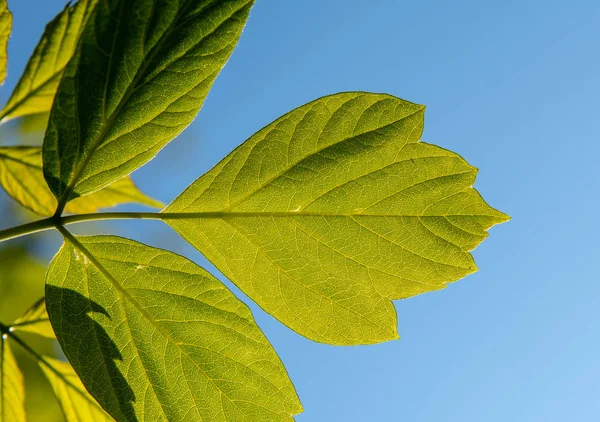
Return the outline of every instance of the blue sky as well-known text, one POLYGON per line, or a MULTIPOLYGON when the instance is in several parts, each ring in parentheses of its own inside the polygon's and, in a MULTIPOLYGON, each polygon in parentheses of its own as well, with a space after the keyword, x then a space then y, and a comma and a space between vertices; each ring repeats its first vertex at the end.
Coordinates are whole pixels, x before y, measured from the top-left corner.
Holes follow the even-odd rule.
MULTIPOLYGON (((298 336, 250 303, 255 316, 289 370, 306 410, 297 421, 527 421, 600 421, 600 339, 600 272, 598 262, 600 234, 596 222, 599 205, 600 107, 600 3, 596 1, 426 1, 420 2, 336 0, 304 1, 258 0, 236 51, 223 70, 196 121, 153 161, 133 175, 145 191, 167 202, 250 135, 290 109, 329 93, 352 90, 386 92, 427 106, 424 140, 459 153, 480 170, 476 186, 489 203, 512 216, 511 222, 492 229, 490 237, 473 253, 481 271, 442 290, 396 303, 401 340, 379 345, 345 348, 317 344, 298 336)), ((9 0, 15 25, 9 48, 9 76, 0 94, 5 99, 15 83, 46 22, 65 4, 62 0, 9 0)), ((87 228, 123 235, 183 254, 214 271, 201 256, 161 222, 127 222, 87 228)), ((59 238, 47 234, 48 243, 41 255, 51 256, 59 238)))

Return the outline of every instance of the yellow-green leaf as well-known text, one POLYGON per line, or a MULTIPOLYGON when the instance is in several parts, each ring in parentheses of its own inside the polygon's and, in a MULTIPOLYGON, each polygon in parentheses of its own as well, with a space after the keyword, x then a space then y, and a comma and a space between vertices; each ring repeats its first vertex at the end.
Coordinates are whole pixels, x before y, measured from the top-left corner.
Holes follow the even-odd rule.
POLYGON ((0 85, 4 82, 7 72, 7 53, 8 41, 11 33, 12 25, 12 13, 8 10, 7 0, 0 0, 0 85))
POLYGON ((106 421, 108 422, 113 420, 88 393, 70 364, 44 355, 43 360, 38 360, 40 367, 46 376, 52 388, 64 414, 66 422, 99 422, 106 421))
MULTIPOLYGON (((41 147, 18 147, 0 147, 0 184, 12 198, 18 201, 21 205, 38 214, 47 216, 53 214, 57 206, 57 201, 48 188, 42 172, 42 164, 41 147)), ((142 193, 135 185, 130 177, 126 177, 99 191, 69 203, 65 211, 72 213, 81 213, 94 212, 101 208, 111 207, 118 204, 134 202, 161 209, 162 203, 151 198, 142 193)))
POLYGON ((266 311, 297 332, 315 341, 343 345, 374 343, 398 338, 396 314, 392 301, 439 289, 475 271, 476 266, 469 252, 487 236, 486 230, 508 217, 488 206, 473 188, 476 170, 457 154, 419 141, 423 127, 424 107, 388 95, 355 92, 328 96, 295 109, 259 131, 193 184, 164 210, 163 219, 200 251, 221 271, 266 311))
POLYGON ((149 206, 155 208, 162 208, 164 204, 146 195, 137 187, 129 176, 127 176, 100 190, 89 195, 78 198, 67 205, 65 211, 72 213, 91 213, 96 211, 101 208, 111 207, 119 204, 130 203, 137 203, 149 206))
POLYGON ((9 330, 17 332, 20 331, 33 333, 52 339, 56 338, 50 323, 46 310, 44 297, 38 301, 21 316, 12 323, 9 330))
POLYGON ((63 229, 65 243, 50 265, 47 277, 46 300, 51 322, 66 355, 89 392, 118 421, 144 420, 163 421, 293 421, 292 415, 302 410, 293 386, 279 358, 256 324, 249 309, 211 275, 190 261, 173 253, 114 236, 74 237, 63 229))
POLYGON ((7 335, 3 333, 0 338, 0 422, 26 422, 25 407, 25 401, 24 382, 23 377, 8 343, 7 335))
POLYGON ((44 175, 61 208, 70 200, 98 190, 120 179, 153 158, 158 151, 190 124, 202 105, 212 84, 234 48, 248 16, 253 0, 99 0, 84 29, 75 53, 65 70, 56 95, 44 141, 44 175))
POLYGON ((50 111, 57 88, 65 66, 74 53, 80 33, 97 0, 80 0, 73 4, 68 2, 64 9, 51 21, 47 25, 41 38, 31 56, 20 79, 14 89, 10 98, 0 113, 0 120, 7 120, 21 116, 50 111))

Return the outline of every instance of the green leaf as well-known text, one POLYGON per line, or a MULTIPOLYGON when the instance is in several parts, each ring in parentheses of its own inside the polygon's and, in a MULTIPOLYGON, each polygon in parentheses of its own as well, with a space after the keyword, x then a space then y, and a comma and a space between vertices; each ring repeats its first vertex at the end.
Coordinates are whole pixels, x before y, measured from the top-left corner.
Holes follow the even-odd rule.
POLYGON ((163 219, 200 251, 221 271, 266 311, 297 332, 316 341, 341 345, 374 343, 398 338, 396 313, 392 301, 438 289, 475 271, 475 264, 469 252, 485 238, 490 227, 506 220, 507 216, 489 207, 472 187, 477 170, 455 153, 419 141, 423 127, 424 107, 388 95, 355 92, 328 96, 295 109, 259 131, 206 174, 197 180, 165 209, 163 219))
MULTIPOLYGON (((19 147, 0 147, 0 184, 11 197, 30 210, 38 214, 47 216, 53 214, 57 206, 57 201, 48 188, 43 176, 41 147, 19 147)), ((125 177, 109 186, 88 196, 82 197, 68 204, 65 211, 72 213, 87 213, 94 212, 101 208, 105 208, 124 203, 134 202, 157 208, 162 208, 163 204, 147 196, 140 191, 129 177, 125 177)))
POLYGON ((254 0, 129 0, 100 0, 83 31, 76 52, 66 68, 58 89, 44 143, 44 174, 51 190, 59 200, 59 210, 68 201, 106 186, 128 174, 148 161, 191 122, 200 108, 213 82, 235 46, 254 0))
POLYGON ((88 421, 90 422, 109 421, 113 420, 88 393, 70 364, 44 355, 43 360, 38 361, 39 365, 50 383, 63 412, 67 422, 73 422, 88 421))
POLYGON ((173 253, 114 236, 74 237, 63 229, 65 243, 50 265, 47 277, 46 300, 51 321, 64 352, 92 396, 118 421, 145 420, 186 421, 190 420, 231 421, 292 421, 292 415, 302 410, 293 386, 282 364, 269 343, 255 323, 249 309, 211 275, 190 261, 173 253))
POLYGON ((125 177, 102 189, 87 196, 78 198, 67 205, 66 211, 72 213, 91 213, 96 211, 101 208, 111 207, 119 204, 130 203, 140 203, 155 208, 163 208, 164 204, 146 195, 138 189, 130 177, 125 177))
POLYGON ((81 31, 97 0, 80 0, 74 4, 67 3, 64 9, 51 21, 47 25, 41 38, 31 56, 20 79, 16 85, 9 100, 0 113, 0 120, 6 121, 13 118, 26 115, 50 111, 54 97, 64 69, 67 63, 74 53, 81 31))
POLYGON ((39 300, 21 316, 12 323, 9 330, 16 332, 20 331, 34 333, 50 339, 55 339, 55 335, 50 323, 47 313, 44 298, 39 300))
POLYGON ((4 82, 7 72, 7 53, 8 41, 11 33, 12 25, 12 13, 8 10, 7 0, 0 0, 0 85, 4 82))
POLYGON ((6 334, 2 334, 0 338, 0 422, 26 422, 25 409, 25 401, 24 382, 23 377, 8 343, 8 338, 6 334))

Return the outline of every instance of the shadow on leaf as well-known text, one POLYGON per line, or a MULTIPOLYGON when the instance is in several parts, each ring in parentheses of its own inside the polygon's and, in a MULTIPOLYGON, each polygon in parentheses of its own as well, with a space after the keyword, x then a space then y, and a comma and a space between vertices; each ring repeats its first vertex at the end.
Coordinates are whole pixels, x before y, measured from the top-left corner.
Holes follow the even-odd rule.
POLYGON ((115 344, 104 329, 95 319, 100 318, 111 318, 104 308, 90 299, 72 290, 49 285, 46 285, 46 300, 51 322, 65 354, 87 389, 106 411, 117 420, 137 421, 133 406, 135 399, 134 392, 116 365, 117 360, 123 360, 122 356, 115 344))

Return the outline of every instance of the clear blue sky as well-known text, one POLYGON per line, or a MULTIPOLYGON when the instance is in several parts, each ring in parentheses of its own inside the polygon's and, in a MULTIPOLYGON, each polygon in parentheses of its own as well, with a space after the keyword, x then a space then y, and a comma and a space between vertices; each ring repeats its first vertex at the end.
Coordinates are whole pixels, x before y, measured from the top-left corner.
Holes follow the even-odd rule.
MULTIPOLYGON (((146 191, 166 202, 255 131, 296 106, 332 92, 354 90, 386 92, 427 106, 424 140, 458 152, 481 170, 476 185, 489 203, 514 217, 509 223, 493 228, 490 237, 473 253, 481 271, 441 291, 397 302, 401 340, 376 346, 343 348, 320 345, 298 336, 252 305, 255 316, 287 366, 306 410, 297 421, 388 421, 501 422, 600 421, 600 283, 598 214, 600 207, 600 3, 596 0, 454 1, 258 0, 236 51, 215 84, 200 115, 187 131, 133 177, 146 191)), ((64 5, 64 0, 8 0, 16 18, 9 51, 9 76, 0 96, 6 99, 46 22, 64 5)), ((179 252, 214 271, 200 255, 160 222, 110 224, 108 231, 179 252)))

